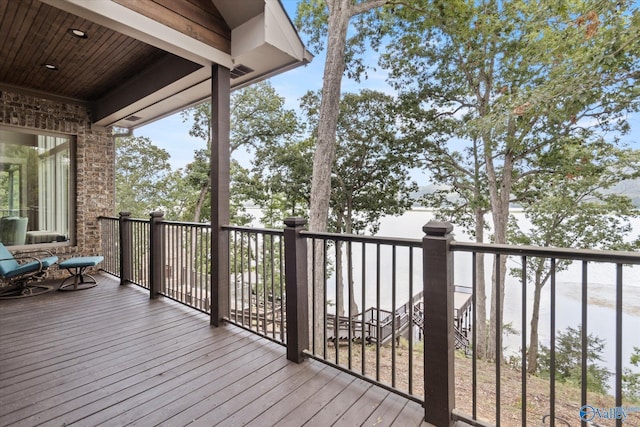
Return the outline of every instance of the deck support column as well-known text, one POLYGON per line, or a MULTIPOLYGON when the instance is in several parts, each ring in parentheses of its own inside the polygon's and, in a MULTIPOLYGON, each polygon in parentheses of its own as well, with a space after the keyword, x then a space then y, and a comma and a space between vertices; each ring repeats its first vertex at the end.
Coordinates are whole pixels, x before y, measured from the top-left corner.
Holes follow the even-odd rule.
POLYGON ((211 159, 210 163, 211 197, 211 273, 210 295, 211 311, 210 323, 215 326, 220 326, 229 314, 229 249, 228 234, 222 227, 229 224, 230 218, 229 208, 230 188, 230 69, 217 64, 212 64, 212 87, 211 104, 210 137, 211 159))
POLYGON ((164 287, 163 263, 163 251, 164 243, 162 229, 162 222, 164 218, 163 212, 150 212, 149 256, 149 282, 150 298, 154 300, 164 287))
POLYGON ((131 224, 129 221, 131 215, 130 212, 119 212, 119 256, 120 284, 124 285, 131 282, 132 272, 132 247, 131 228, 131 224))
POLYGON ((301 363, 304 359, 304 351, 309 349, 308 289, 307 252, 307 239, 299 234, 307 223, 306 219, 298 217, 291 217, 284 220, 286 227, 284 231, 285 259, 286 310, 287 359, 296 363, 301 363))
POLYGON ((454 347, 454 315, 453 254, 450 250, 452 224, 445 222, 431 221, 422 228, 426 235, 422 239, 423 253, 424 329, 424 363, 425 421, 436 426, 453 426, 452 414, 455 396, 454 347))

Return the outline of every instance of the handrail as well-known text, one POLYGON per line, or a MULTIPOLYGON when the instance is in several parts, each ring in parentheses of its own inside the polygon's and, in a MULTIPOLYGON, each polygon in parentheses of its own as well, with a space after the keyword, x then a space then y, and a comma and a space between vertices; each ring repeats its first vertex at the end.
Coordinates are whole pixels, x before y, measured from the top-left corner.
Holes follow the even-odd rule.
POLYGON ((620 251, 564 248, 550 247, 540 247, 520 245, 497 244, 464 242, 452 241, 450 245, 452 251, 498 254, 503 255, 513 255, 534 257, 564 259, 585 261, 608 262, 624 264, 640 264, 640 253, 636 252, 620 251))
POLYGON ((339 233, 319 232, 304 231, 300 233, 300 235, 309 238, 327 240, 336 240, 340 241, 361 243, 380 244, 386 244, 398 246, 420 248, 422 243, 420 239, 398 238, 379 236, 351 235, 339 233))

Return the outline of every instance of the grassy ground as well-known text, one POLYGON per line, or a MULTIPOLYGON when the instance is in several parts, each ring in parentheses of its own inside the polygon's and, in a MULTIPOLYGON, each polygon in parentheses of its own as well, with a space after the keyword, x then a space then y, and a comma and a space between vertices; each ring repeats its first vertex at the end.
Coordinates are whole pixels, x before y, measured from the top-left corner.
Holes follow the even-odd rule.
MULTIPOLYGON (((393 353, 390 346, 380 346, 380 355, 376 358, 376 346, 365 346, 364 374, 417 396, 423 396, 423 371, 422 364, 423 352, 419 346, 410 354, 406 342, 402 342, 396 350, 395 359, 395 378, 393 378, 392 361, 393 353), (409 371, 413 379, 409 390, 409 371)), ((522 387, 521 372, 508 366, 502 366, 501 371, 500 386, 501 426, 522 426, 522 387)), ((496 393, 495 364, 482 361, 477 362, 477 398, 476 405, 478 419, 494 424, 496 420, 496 393)), ((547 379, 528 375, 527 379, 526 412, 527 424, 535 426, 550 424, 548 418, 544 424, 542 419, 550 413, 550 385, 547 379)), ((556 383, 555 392, 555 403, 556 425, 563 426, 571 426, 580 425, 581 388, 568 384, 556 383)), ((455 359, 456 410, 472 415, 472 359, 458 352, 455 359)), ((586 402, 595 408, 608 409, 615 406, 614 397, 590 392, 586 402)), ((640 403, 623 401, 623 406, 637 407, 638 411, 629 413, 624 425, 629 426, 640 426, 640 403)), ((351 368, 362 374, 362 351, 360 345, 353 345, 351 352, 351 368)), ((340 346, 338 363, 345 367, 349 367, 349 354, 347 346, 340 346)), ((611 420, 600 419, 596 417, 593 421, 602 426, 612 426, 616 423, 611 420)), ((328 357, 335 362, 335 348, 329 346, 328 357)))

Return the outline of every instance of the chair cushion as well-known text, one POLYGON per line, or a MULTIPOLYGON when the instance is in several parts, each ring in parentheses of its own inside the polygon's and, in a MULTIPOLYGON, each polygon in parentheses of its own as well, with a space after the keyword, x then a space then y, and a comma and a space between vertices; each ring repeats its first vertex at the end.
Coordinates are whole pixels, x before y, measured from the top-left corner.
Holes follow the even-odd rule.
POLYGON ((4 244, 0 242, 0 274, 4 277, 12 277, 6 275, 18 267, 18 263, 13 256, 9 251, 4 245, 4 244))
POLYGON ((104 257, 102 256, 89 256, 85 257, 79 257, 71 258, 60 263, 58 267, 66 269, 73 268, 94 266, 103 261, 104 257))
POLYGON ((28 273, 40 271, 40 265, 42 265, 42 270, 46 269, 57 262, 58 258, 57 256, 53 256, 44 258, 39 261, 35 260, 22 264, 13 270, 8 272, 3 275, 7 278, 10 278, 28 273))

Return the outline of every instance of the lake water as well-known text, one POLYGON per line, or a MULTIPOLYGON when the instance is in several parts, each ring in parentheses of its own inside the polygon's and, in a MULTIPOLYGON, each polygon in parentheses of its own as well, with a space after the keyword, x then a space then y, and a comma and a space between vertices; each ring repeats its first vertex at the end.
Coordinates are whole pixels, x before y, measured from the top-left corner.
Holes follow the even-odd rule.
MULTIPOLYGON (((613 371, 615 367, 615 294, 616 272, 615 265, 592 263, 588 264, 588 287, 587 332, 606 341, 603 357, 609 370, 613 371)), ((622 344, 623 366, 629 366, 629 357, 635 347, 640 347, 640 266, 625 266, 623 270, 623 340, 622 344)), ((563 331, 569 326, 575 328, 581 324, 581 302, 582 268, 581 263, 574 263, 565 271, 558 273, 556 279, 556 331, 563 331)), ((423 237, 422 226, 434 217, 432 212, 427 210, 413 210, 399 217, 387 217, 382 220, 379 235, 396 237, 419 238, 423 237)), ((509 323, 518 331, 522 331, 521 308, 522 285, 520 279, 507 275, 505 286, 505 301, 504 322, 509 323)), ((457 253, 455 259, 454 281, 456 285, 471 286, 471 254, 457 253)), ((540 321, 540 342, 548 346, 550 334, 550 285, 546 284, 543 290, 540 321)), ((521 336, 509 336, 505 341, 507 353, 520 351, 521 336)), ((459 241, 471 241, 470 237, 454 226, 454 238, 459 241)), ((637 238, 640 233, 640 219, 636 219, 632 222, 633 230, 630 238, 637 238)), ((527 313, 531 312, 533 293, 532 289, 527 291, 527 313)), ((487 257, 487 284, 490 284, 492 257, 487 257)), ((507 266, 513 268, 520 266, 520 260, 509 259, 507 266)), ((490 300, 487 294, 487 305, 490 300)))
MULTIPOLYGON (((396 256, 396 274, 392 274, 393 257, 391 251, 383 249, 380 255, 379 274, 373 261, 376 257, 375 247, 368 247, 365 251, 365 281, 361 277, 362 254, 354 249, 353 258, 354 290, 360 309, 362 294, 362 282, 366 283, 365 308, 377 305, 378 296, 375 291, 376 277, 380 277, 380 308, 392 309, 392 281, 396 283, 396 307, 408 302, 409 262, 409 250, 398 249, 396 256)), ((606 341, 603 357, 605 366, 612 372, 615 368, 615 292, 616 274, 615 265, 588 263, 588 287, 587 332, 606 341)), ((640 347, 640 272, 640 266, 625 266, 623 272, 623 340, 622 344, 623 366, 629 366, 629 359, 634 347, 640 347)), ((582 276, 580 263, 574 263, 565 271, 558 273, 556 277, 556 331, 562 331, 569 327, 577 328, 581 322, 581 286, 582 276)), ((422 227, 434 217, 432 211, 416 209, 397 217, 386 217, 382 219, 377 236, 418 239, 423 237, 422 227)), ((519 334, 505 337, 506 354, 520 352, 522 324, 521 318, 522 308, 521 300, 522 286, 519 279, 507 274, 505 285, 504 323, 510 324, 519 334)), ((459 286, 471 287, 471 254, 455 253, 454 283, 459 286)), ((539 327, 541 343, 548 346, 550 334, 550 285, 546 284, 543 290, 539 327)), ((414 294, 422 288, 421 256, 418 252, 413 258, 413 278, 414 294)), ((328 299, 335 302, 335 279, 332 274, 328 281, 328 299)), ((490 288, 492 257, 486 257, 486 285, 490 288)), ((459 241, 471 241, 470 237, 454 226, 454 238, 459 241)), ((527 291, 527 313, 531 312, 533 296, 532 285, 527 291)), ((640 218, 632 223, 633 228, 632 237, 636 238, 640 233, 640 218)), ((507 266, 513 268, 519 267, 519 259, 509 259, 507 266)), ((253 215, 259 218, 259 211, 255 210, 253 215)), ((487 294, 487 305, 490 300, 487 294)))

